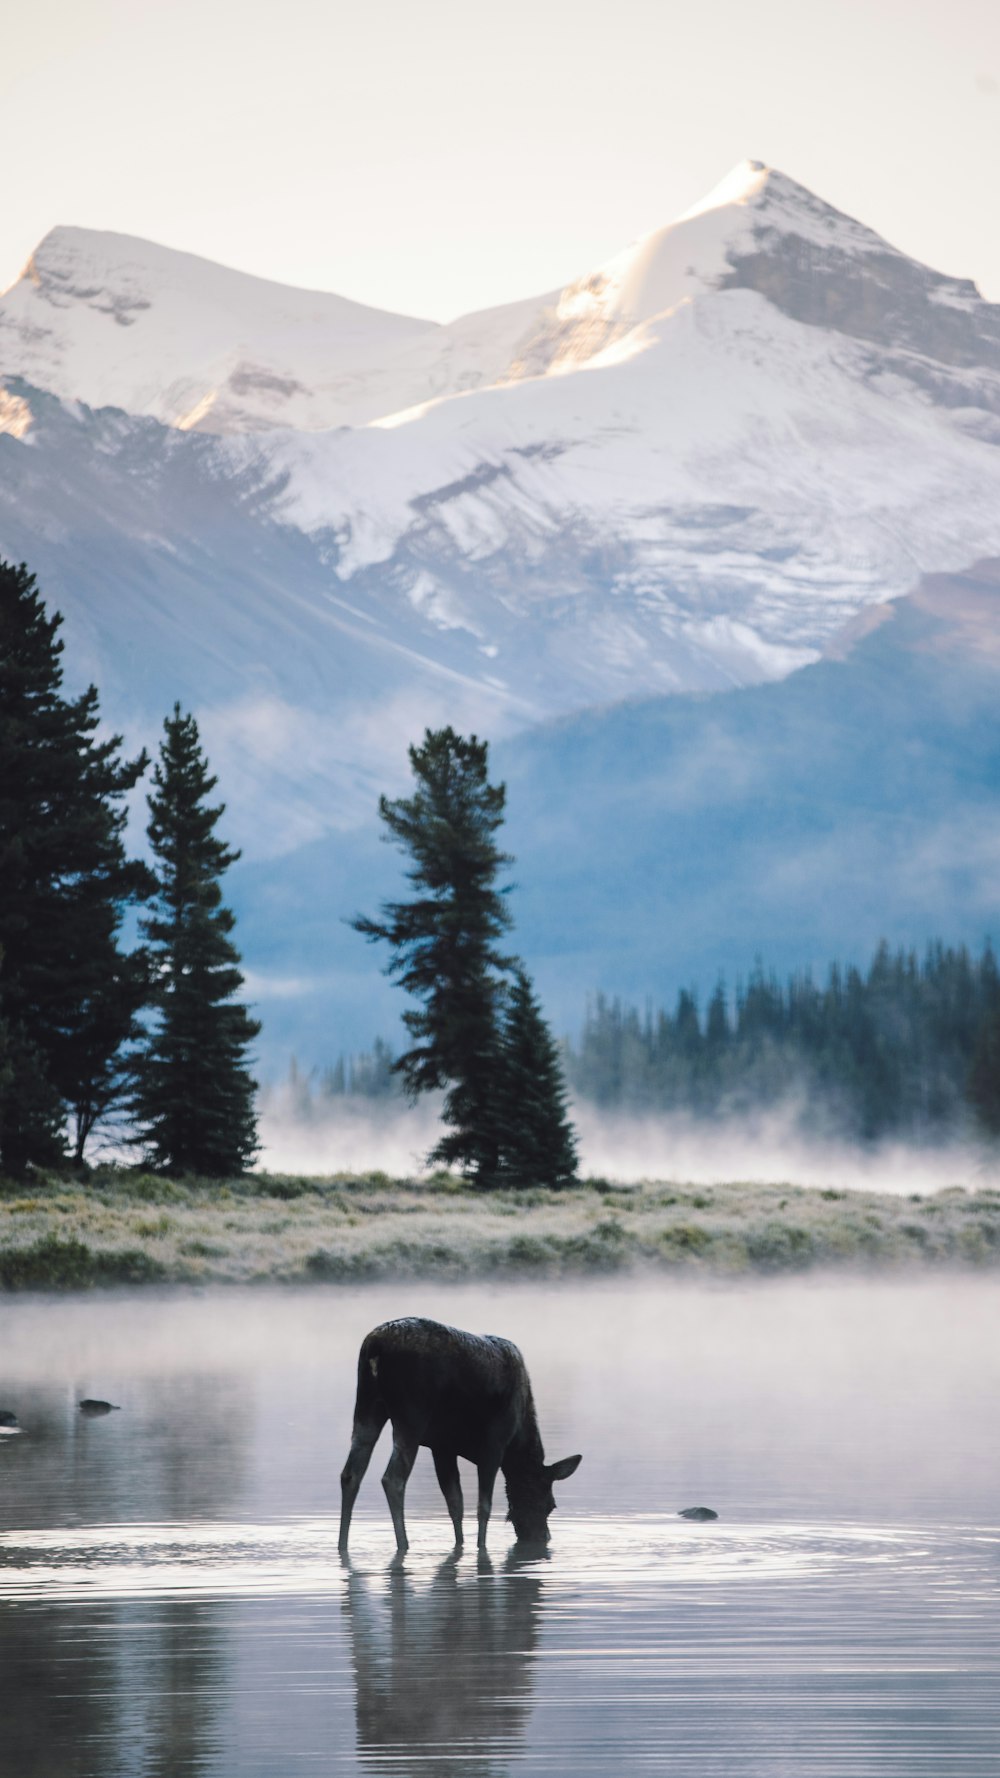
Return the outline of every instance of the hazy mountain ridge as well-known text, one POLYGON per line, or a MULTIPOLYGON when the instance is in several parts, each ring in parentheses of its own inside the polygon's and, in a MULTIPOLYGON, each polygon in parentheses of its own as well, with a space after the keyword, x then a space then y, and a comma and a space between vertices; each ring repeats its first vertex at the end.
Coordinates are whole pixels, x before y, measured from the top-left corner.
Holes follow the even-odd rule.
MULTIPOLYGON (((502 741, 493 750, 494 771, 507 782, 516 943, 527 958, 557 1029, 576 1029, 588 991, 670 1003, 681 986, 699 986, 703 1005, 721 970, 731 991, 759 954, 766 968, 823 970, 833 958, 867 964, 879 940, 920 948, 933 935, 978 948, 996 929, 1000 834, 996 792, 1000 734, 1000 562, 992 561, 961 577, 929 577, 910 598, 873 610, 839 652, 781 681, 718 695, 646 699, 564 718, 502 741)), ((401 860, 379 841, 374 820, 367 828, 313 842, 292 860, 241 865, 235 888, 273 1064, 295 1049, 304 1063, 320 1062, 394 1032, 402 998, 377 972, 379 960, 343 922, 401 888, 401 860)))

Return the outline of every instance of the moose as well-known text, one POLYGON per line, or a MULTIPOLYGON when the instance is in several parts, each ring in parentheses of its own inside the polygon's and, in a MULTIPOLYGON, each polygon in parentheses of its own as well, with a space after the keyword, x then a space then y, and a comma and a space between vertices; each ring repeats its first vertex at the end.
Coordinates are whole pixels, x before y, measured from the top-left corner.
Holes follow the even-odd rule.
POLYGON ((383 1323, 368 1334, 361 1345, 351 1448, 341 1475, 342 1497, 339 1550, 346 1555, 353 1506, 375 1444, 387 1420, 392 1423, 393 1449, 383 1480, 400 1556, 408 1549, 404 1517, 404 1491, 420 1446, 429 1446, 454 1529, 456 1549, 463 1545, 463 1499, 457 1464, 459 1455, 475 1464, 478 1471, 478 1547, 484 1550, 497 1472, 504 1472, 510 1518, 520 1543, 541 1545, 549 1542, 548 1515, 556 1508, 551 1485, 572 1475, 581 1461, 580 1454, 546 1465, 527 1368, 518 1347, 496 1335, 477 1336, 427 1319, 407 1318, 383 1323))

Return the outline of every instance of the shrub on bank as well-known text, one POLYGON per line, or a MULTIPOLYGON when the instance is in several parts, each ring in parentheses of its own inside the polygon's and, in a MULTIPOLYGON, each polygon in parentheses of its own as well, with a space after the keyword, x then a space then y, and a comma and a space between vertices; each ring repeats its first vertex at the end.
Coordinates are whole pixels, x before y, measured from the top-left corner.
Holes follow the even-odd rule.
POLYGON ((134 1284, 162 1280, 166 1275, 166 1268, 143 1249, 95 1250, 76 1238, 45 1235, 29 1246, 0 1251, 0 1288, 13 1289, 89 1288, 97 1285, 134 1284))

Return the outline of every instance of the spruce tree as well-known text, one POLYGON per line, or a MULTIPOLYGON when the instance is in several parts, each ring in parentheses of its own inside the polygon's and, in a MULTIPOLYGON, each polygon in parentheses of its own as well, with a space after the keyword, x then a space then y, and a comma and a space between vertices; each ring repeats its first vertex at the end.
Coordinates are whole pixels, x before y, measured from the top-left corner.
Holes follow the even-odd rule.
POLYGON ((505 787, 488 782, 488 743, 460 736, 448 727, 425 733, 423 744, 408 749, 417 788, 412 797, 379 800, 379 813, 391 840, 409 854, 413 863, 407 874, 415 892, 413 900, 384 903, 379 920, 360 916, 352 923, 366 938, 388 942, 393 952, 386 972, 423 1004, 402 1016, 414 1043, 394 1064, 410 1096, 444 1089, 443 1119, 448 1129, 430 1157, 458 1167, 479 1185, 495 1185, 501 1160, 496 1106, 500 1040, 499 1017, 503 979, 512 962, 497 946, 511 922, 503 891, 496 887, 497 875, 511 861, 494 839, 504 819, 505 787))
POLYGON ((19 1174, 29 1164, 50 1164, 63 1152, 62 1130, 68 1113, 76 1114, 77 1159, 92 1126, 121 1090, 121 1048, 133 1034, 146 985, 142 954, 127 958, 118 947, 125 907, 148 894, 151 883, 146 866, 127 859, 124 848, 125 798, 147 766, 145 753, 129 763, 120 759, 121 736, 96 740, 100 719, 95 687, 70 701, 62 695, 60 615, 49 616, 28 568, 0 562, 0 937, 7 1082, 0 1105, 0 1168, 19 1174))
POLYGON ((982 1009, 966 1083, 966 1095, 984 1131, 995 1139, 1000 1137, 1000 975, 992 949, 988 945, 980 969, 980 990, 982 1009))
POLYGON ((575 1181, 577 1164, 575 1138, 566 1113, 566 1090, 557 1050, 525 970, 518 965, 508 998, 499 1079, 499 1104, 501 1171, 502 1183, 515 1187, 542 1186, 552 1188, 564 1187, 575 1181))
POLYGON ((243 1172, 257 1151, 254 1082, 245 1066, 247 1049, 261 1028, 233 998, 243 984, 239 954, 231 937, 236 918, 223 904, 219 878, 239 856, 214 833, 225 806, 207 802, 218 781, 209 773, 195 720, 175 705, 173 716, 167 719, 151 796, 148 834, 156 863, 157 893, 151 914, 142 924, 151 946, 156 986, 154 1002, 159 1018, 137 1063, 135 1107, 150 1161, 167 1171, 220 1178, 243 1172))
POLYGON ((497 875, 513 861, 495 841, 504 816, 506 787, 488 782, 488 743, 460 737, 450 727, 425 733, 423 745, 408 749, 417 789, 411 798, 380 799, 379 810, 390 839, 410 855, 413 899, 384 904, 380 920, 358 917, 353 925, 369 939, 386 941, 393 948, 387 972, 423 1004, 402 1016, 414 1043, 393 1065, 411 1096, 443 1089, 446 1132, 429 1158, 457 1166, 479 1186, 565 1184, 575 1176, 575 1146, 565 1115, 565 1092, 558 1056, 523 967, 497 947, 512 921, 497 875))

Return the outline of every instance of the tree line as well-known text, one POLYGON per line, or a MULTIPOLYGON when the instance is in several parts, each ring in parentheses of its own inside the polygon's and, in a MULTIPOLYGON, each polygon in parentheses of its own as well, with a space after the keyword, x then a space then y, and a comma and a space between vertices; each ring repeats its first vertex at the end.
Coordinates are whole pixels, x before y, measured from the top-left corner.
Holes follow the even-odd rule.
POLYGON ((209 802, 216 783, 208 769, 194 718, 177 707, 167 719, 147 801, 150 860, 129 857, 126 847, 128 800, 151 763, 145 751, 126 760, 121 735, 102 736, 98 692, 93 685, 75 699, 63 695, 61 616, 49 615, 29 569, 0 562, 0 1172, 18 1178, 30 1168, 83 1162, 87 1140, 111 1120, 154 1166, 218 1176, 241 1171, 257 1153, 254 1083, 245 1056, 260 1027, 233 997, 242 985, 231 912, 223 905, 220 878, 238 856, 215 833, 224 806, 209 802), (139 942, 124 945, 127 920, 137 921, 139 942))
MULTIPOLYGON (((1000 1137, 1000 971, 989 943, 979 955, 935 941, 922 954, 880 943, 866 969, 832 963, 820 988, 809 973, 793 973, 783 982, 758 964, 730 997, 720 980, 703 1011, 695 988, 681 990, 673 1010, 636 1007, 600 993, 591 998, 578 1039, 565 1038, 559 1046, 563 1072, 577 1101, 636 1112, 675 1111, 706 1118, 798 1103, 812 1126, 865 1141, 893 1135, 921 1138, 953 1132, 974 1119, 985 1133, 1000 1137)), ((399 1089, 392 1047, 381 1038, 371 1048, 304 1077, 293 1061, 289 1081, 293 1104, 306 1117, 342 1095, 383 1099, 399 1089)))
POLYGON ((922 955, 880 943, 866 969, 831 963, 822 987, 807 973, 793 973, 783 982, 758 964, 730 999, 720 980, 702 1013, 694 989, 681 990, 673 1010, 634 1007, 599 995, 590 1003, 579 1040, 564 1046, 568 1075, 575 1094, 602 1106, 642 1110, 679 1110, 702 1116, 748 1112, 799 1098, 809 1119, 866 1141, 893 1134, 919 1136, 953 1130, 973 1117, 992 1134, 1000 1134, 1000 973, 990 944, 976 958, 966 949, 932 942, 922 955))

